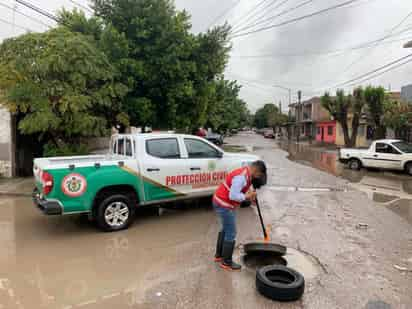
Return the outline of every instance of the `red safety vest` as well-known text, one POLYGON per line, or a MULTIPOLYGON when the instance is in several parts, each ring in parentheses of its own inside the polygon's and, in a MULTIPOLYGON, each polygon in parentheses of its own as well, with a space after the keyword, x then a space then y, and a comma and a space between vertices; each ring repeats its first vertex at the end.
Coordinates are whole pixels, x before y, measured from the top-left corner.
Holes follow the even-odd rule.
POLYGON ((250 166, 245 167, 239 168, 235 170, 228 174, 225 180, 217 189, 213 197, 214 203, 221 207, 225 208, 234 209, 240 206, 240 203, 236 201, 230 200, 229 196, 233 178, 240 175, 245 175, 247 183, 245 187, 240 192, 245 193, 250 189, 251 183, 250 166))

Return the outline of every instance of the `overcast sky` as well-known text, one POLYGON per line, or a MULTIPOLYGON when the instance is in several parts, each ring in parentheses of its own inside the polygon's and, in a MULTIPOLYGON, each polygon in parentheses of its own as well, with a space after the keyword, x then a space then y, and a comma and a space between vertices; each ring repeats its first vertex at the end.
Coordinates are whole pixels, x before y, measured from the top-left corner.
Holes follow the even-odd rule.
MULTIPOLYGON (((412 50, 403 49, 402 45, 412 39, 412 1, 408 0, 360 0, 346 7, 337 9, 323 14, 247 36, 233 38, 233 47, 229 64, 226 70, 226 78, 238 80, 242 86, 241 97, 247 101, 249 108, 253 111, 269 102, 282 102, 285 110, 288 102, 288 91, 272 87, 276 84, 291 89, 294 100, 298 90, 302 90, 304 99, 318 94, 361 75, 409 54, 412 50), (385 39, 366 49, 349 49, 364 43, 385 39), (410 30, 400 34, 398 33, 409 28, 410 30), (409 13, 411 16, 404 20, 409 13)), ((204 32, 217 18, 227 12, 215 25, 227 21, 235 26, 235 30, 279 14, 308 1, 305 5, 250 29, 279 23, 348 1, 343 0, 176 0, 177 9, 186 9, 192 16, 193 32, 204 32)), ((17 6, 17 11, 36 18, 40 21, 34 21, 3 6, 14 6, 15 0, 0 0, 0 39, 23 33, 28 29, 36 31, 44 31, 48 27, 42 23, 53 25, 49 20, 20 5, 17 6), (14 18, 16 26, 9 25, 4 22, 12 23, 14 18)), ((400 90, 401 86, 412 83, 412 62, 363 84, 382 85, 395 91, 400 90)), ((71 8, 76 6, 71 0, 29 0, 35 5, 53 13, 63 6, 71 8)), ((82 5, 87 5, 87 0, 75 0, 82 5)))

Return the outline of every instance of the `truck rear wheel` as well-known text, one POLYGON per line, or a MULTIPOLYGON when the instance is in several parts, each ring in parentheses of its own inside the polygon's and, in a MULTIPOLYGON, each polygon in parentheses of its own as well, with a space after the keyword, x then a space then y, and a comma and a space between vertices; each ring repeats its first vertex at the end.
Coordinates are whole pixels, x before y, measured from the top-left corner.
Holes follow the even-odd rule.
POLYGON ((359 161, 361 160, 355 159, 350 159, 348 165, 351 170, 360 170, 362 166, 361 162, 359 161))
POLYGON ((129 227, 134 217, 134 206, 130 199, 126 195, 117 194, 108 197, 101 201, 98 206, 96 220, 99 227, 100 228, 105 231, 108 232, 118 231, 129 227))

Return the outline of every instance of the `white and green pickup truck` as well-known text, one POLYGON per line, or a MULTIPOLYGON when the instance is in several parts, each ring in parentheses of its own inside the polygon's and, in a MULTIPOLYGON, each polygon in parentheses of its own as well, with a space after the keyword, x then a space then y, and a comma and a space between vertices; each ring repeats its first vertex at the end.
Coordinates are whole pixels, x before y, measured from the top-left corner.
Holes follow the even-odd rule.
POLYGON ((181 199, 192 199, 212 195, 217 186, 222 182, 229 171, 259 159, 256 155, 225 152, 206 140, 196 136, 177 134, 159 134, 116 135, 112 137, 109 153, 105 155, 41 158, 35 159, 33 169, 36 181, 36 188, 33 195, 33 202, 47 215, 59 215, 87 213, 97 222, 99 227, 106 231, 114 231, 126 228, 131 224, 136 206, 155 205, 181 199))

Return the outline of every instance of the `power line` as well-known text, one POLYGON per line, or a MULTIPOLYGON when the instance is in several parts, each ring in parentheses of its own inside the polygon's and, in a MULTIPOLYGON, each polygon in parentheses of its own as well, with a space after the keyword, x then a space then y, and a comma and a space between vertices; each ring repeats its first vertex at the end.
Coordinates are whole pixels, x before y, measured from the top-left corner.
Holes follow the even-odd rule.
POLYGON ((216 24, 219 20, 225 16, 237 6, 242 0, 238 0, 236 3, 227 9, 225 10, 219 15, 208 25, 207 29, 209 29, 216 24))
POLYGON ((386 73, 390 71, 392 71, 398 68, 411 62, 412 62, 412 59, 410 59, 406 61, 390 68, 384 71, 371 76, 362 80, 358 81, 355 83, 347 85, 348 86, 353 86, 364 82, 375 78, 385 74, 386 73))
POLYGON ((52 26, 47 24, 40 20, 34 17, 19 11, 12 7, 3 3, 0 3, 0 6, 4 7, 8 9, 12 10, 21 15, 24 16, 29 19, 36 22, 37 23, 49 28, 53 27, 52 26))
POLYGON ((14 23, 8 21, 1 18, 0 17, 0 22, 2 22, 9 25, 13 27, 16 27, 29 32, 30 32, 34 31, 30 29, 23 26, 18 25, 14 23))
POLYGON ((295 6, 285 10, 276 15, 272 16, 260 21, 256 21, 255 23, 236 30, 233 34, 236 34, 242 32, 240 31, 251 29, 258 25, 264 24, 268 24, 268 21, 271 21, 277 19, 277 18, 289 13, 302 7, 314 1, 315 0, 307 0, 295 6))
MULTIPOLYGON (((319 56, 326 56, 330 55, 335 56, 333 55, 339 56, 351 51, 363 49, 372 48, 374 43, 378 42, 380 40, 376 40, 372 41, 368 41, 360 44, 355 45, 351 47, 332 50, 322 52, 320 51, 310 51, 299 53, 282 53, 272 54, 250 55, 234 55, 231 57, 237 58, 248 59, 248 58, 252 59, 269 58, 283 58, 296 57, 319 56)), ((404 37, 406 38, 401 38, 394 40, 380 42, 380 43, 375 46, 383 45, 394 44, 392 43, 403 42, 412 39, 412 37, 404 37)))
MULTIPOLYGON (((391 29, 388 34, 385 35, 378 39, 375 45, 372 50, 374 50, 376 46, 376 44, 390 37, 391 37, 392 33, 398 28, 411 16, 412 16, 412 11, 411 11, 397 24, 393 27, 391 29)), ((343 70, 342 75, 349 71, 352 67, 370 54, 370 52, 367 52, 363 55, 362 55, 354 61, 352 62, 343 70)))
POLYGON ((350 4, 353 3, 360 1, 361 0, 350 0, 340 4, 329 7, 312 13, 308 14, 295 18, 290 19, 286 21, 276 24, 256 29, 256 30, 251 31, 234 35, 232 38, 236 38, 250 35, 256 33, 279 27, 297 22, 306 19, 319 15, 323 14, 327 12, 341 8, 350 4))
POLYGON ((62 23, 61 22, 57 17, 50 13, 34 5, 29 2, 22 0, 14 0, 18 3, 32 10, 33 10, 39 14, 48 18, 58 23, 62 23))
MULTIPOLYGON (((268 14, 268 12, 267 10, 272 6, 280 1, 281 0, 274 0, 260 10, 256 12, 246 20, 243 24, 244 24, 243 28, 241 26, 235 27, 239 29, 233 29, 234 32, 238 32, 241 29, 242 29, 247 28, 250 24, 255 22, 262 18, 268 14), (242 28, 239 28, 237 27, 241 27, 242 28), (263 14, 260 13, 264 12, 263 13, 263 14)), ((278 9, 278 8, 290 0, 283 0, 280 4, 276 5, 273 9, 274 10, 278 9)))
POLYGON ((336 88, 341 87, 356 81, 360 80, 364 78, 368 78, 368 76, 376 73, 382 70, 397 64, 403 61, 412 57, 412 54, 409 54, 409 55, 402 57, 389 63, 374 70, 367 73, 361 75, 345 82, 337 84, 331 88, 336 88))
POLYGON ((94 11, 90 8, 78 2, 73 0, 68 0, 72 3, 80 8, 93 14, 94 14, 94 11))
POLYGON ((262 0, 255 6, 245 14, 244 14, 236 21, 232 24, 232 28, 233 28, 237 27, 239 23, 242 23, 244 19, 248 18, 250 14, 254 14, 252 13, 256 11, 255 10, 261 7, 264 3, 268 1, 269 0, 262 0))

